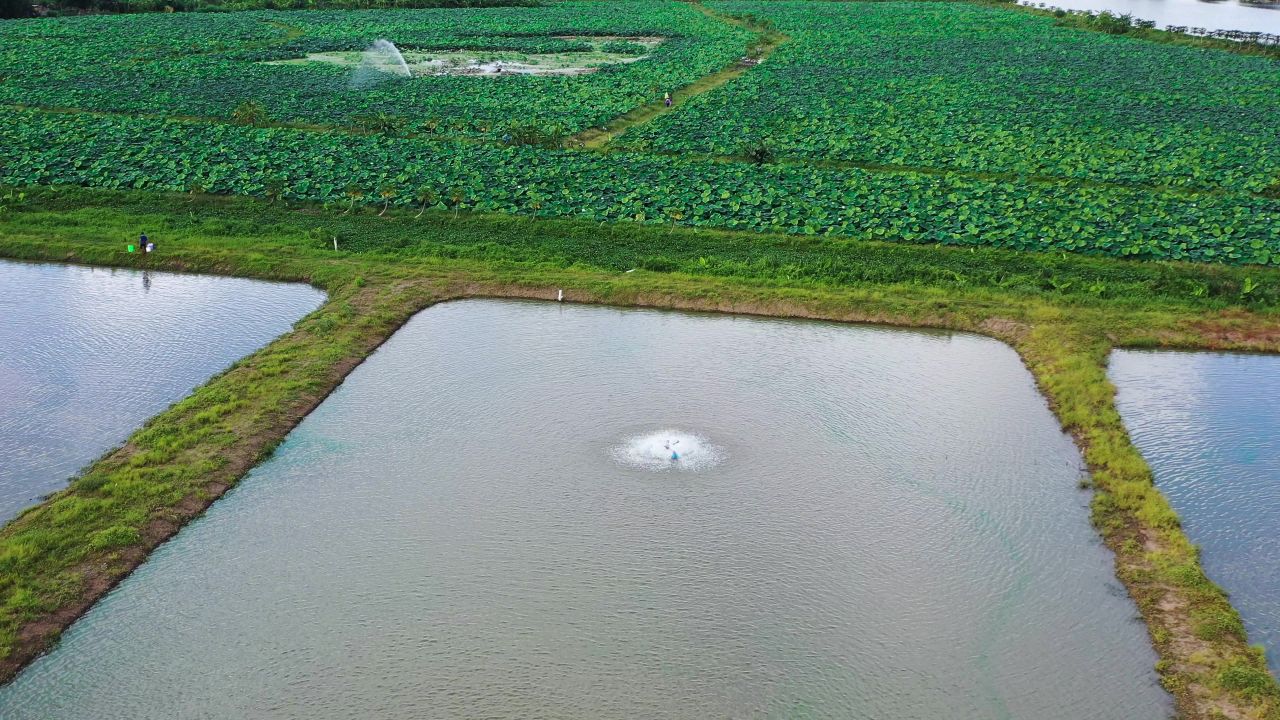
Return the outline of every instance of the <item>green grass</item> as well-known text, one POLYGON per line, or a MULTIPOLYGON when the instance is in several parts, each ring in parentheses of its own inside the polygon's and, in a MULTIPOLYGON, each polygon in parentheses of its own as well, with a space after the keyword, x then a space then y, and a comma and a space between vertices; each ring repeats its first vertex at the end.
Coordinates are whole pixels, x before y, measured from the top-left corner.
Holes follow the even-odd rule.
POLYGON ((337 238, 342 258, 351 253, 399 262, 422 258, 529 264, 549 268, 583 267, 621 273, 631 269, 743 279, 796 286, 904 285, 946 291, 951 297, 1044 298, 1066 305, 1149 308, 1155 306, 1199 310, 1236 307, 1267 308, 1280 305, 1280 269, 1167 262, 1125 262, 1067 253, 1016 253, 985 247, 959 248, 783 235, 514 217, 506 215, 429 211, 419 220, 415 211, 393 211, 376 223, 365 214, 294 208, 258 201, 175 195, 173 212, 156 212, 154 194, 106 192, 63 187, 0 191, 0 205, 22 218, 25 227, 39 230, 46 221, 66 233, 68 226, 83 227, 85 240, 96 236, 105 252, 118 250, 141 229, 171 237, 233 237, 227 244, 243 248, 262 230, 273 235, 272 246, 285 246, 292 252, 323 255, 337 238), (130 219, 119 225, 118 213, 126 213, 130 219))
POLYGON ((1280 351, 1280 310, 1272 291, 1242 292, 1247 279, 1271 289, 1280 279, 1274 270, 1128 262, 1086 257, 927 247, 478 215, 391 210, 386 216, 229 198, 40 188, 0 193, 0 256, 207 272, 310 282, 330 293, 326 304, 277 341, 237 364, 150 422, 61 493, 0 529, 0 669, 9 674, 151 550, 263 458, 365 356, 417 310, 442 299, 479 295, 553 298, 562 287, 570 300, 938 327, 983 333, 1008 342, 1021 354, 1065 429, 1076 437, 1092 474, 1094 521, 1117 557, 1117 573, 1139 605, 1161 658, 1157 669, 1187 718, 1211 718, 1219 710, 1250 718, 1280 718, 1280 691, 1256 650, 1248 646, 1226 595, 1203 575, 1196 553, 1121 423, 1106 374, 1106 354, 1116 345, 1280 351), (629 256, 646 248, 668 248, 671 269, 628 272, 629 256), (164 252, 153 259, 127 254, 123 245, 142 228, 160 241, 164 252), (806 273, 759 260, 788 247, 806 273), (1089 290, 1098 281, 1109 285, 1105 293, 1089 290))

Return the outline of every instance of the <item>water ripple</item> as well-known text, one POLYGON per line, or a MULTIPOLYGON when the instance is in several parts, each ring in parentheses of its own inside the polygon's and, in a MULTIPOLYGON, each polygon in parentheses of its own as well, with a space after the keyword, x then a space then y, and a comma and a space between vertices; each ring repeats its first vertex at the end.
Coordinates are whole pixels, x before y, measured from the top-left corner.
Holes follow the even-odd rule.
POLYGON ((0 715, 9 718, 702 718, 1025 718, 1029 720, 1155 720, 1169 715, 1169 700, 1156 683, 1149 641, 1127 596, 1115 594, 1111 562, 1088 523, 1087 495, 1076 488, 1081 462, 1012 350, 989 339, 825 324, 496 301, 466 301, 422 312, 364 364, 262 465, 67 632, 61 646, 0 692, 0 715), (679 427, 718 448, 720 461, 691 473, 638 471, 614 458, 619 443, 679 427))
POLYGON ((257 282, 239 279, 0 261, 0 400, 0 523, 64 485, 67 479, 99 455, 122 442, 139 425, 236 360, 271 341, 322 301, 323 294, 305 285, 257 282))
POLYGON ((1111 357, 1110 376, 1118 389, 1117 404, 1133 440, 1151 466, 1157 483, 1179 514, 1189 538, 1201 547, 1201 559, 1209 577, 1227 590, 1243 616, 1251 641, 1265 645, 1271 668, 1280 673, 1280 356, 1118 351, 1111 357))

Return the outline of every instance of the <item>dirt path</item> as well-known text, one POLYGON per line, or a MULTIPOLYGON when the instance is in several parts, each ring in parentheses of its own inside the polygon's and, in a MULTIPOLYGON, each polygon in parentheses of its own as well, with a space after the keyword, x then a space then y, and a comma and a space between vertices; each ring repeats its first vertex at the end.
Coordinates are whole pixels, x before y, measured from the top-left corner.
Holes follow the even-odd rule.
POLYGON ((647 123, 664 114, 675 111, 684 103, 693 98, 716 89, 744 74, 757 64, 764 61, 781 45, 792 38, 773 29, 749 23, 742 19, 718 13, 697 2, 689 4, 707 16, 757 33, 757 38, 747 50, 746 56, 717 72, 704 77, 671 93, 672 106, 667 108, 661 98, 636 108, 614 119, 604 126, 585 130, 571 137, 567 144, 571 147, 590 150, 601 150, 618 136, 635 126, 647 123))

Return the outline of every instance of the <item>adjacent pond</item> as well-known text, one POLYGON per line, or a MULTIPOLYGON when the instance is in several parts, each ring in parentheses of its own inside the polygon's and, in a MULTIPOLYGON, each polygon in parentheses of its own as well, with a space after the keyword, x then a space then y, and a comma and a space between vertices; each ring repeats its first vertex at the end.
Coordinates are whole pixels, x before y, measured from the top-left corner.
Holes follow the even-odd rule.
POLYGON ((65 485, 69 477, 125 439, 138 426, 241 357, 266 344, 323 301, 323 293, 305 285, 260 282, 240 279, 0 261, 0 438, 0 524, 65 485))
POLYGON ((1115 351, 1110 360, 1110 376, 1118 391, 1117 403, 1132 438, 1153 470, 1156 482, 1178 512, 1187 535, 1202 548, 1202 562, 1209 578, 1224 588, 1243 617, 1251 642, 1264 644, 1272 671, 1280 673, 1280 356, 1203 353, 1115 351))
POLYGON ((1280 2, 1242 2, 1238 0, 1037 0, 1033 2, 1022 0, 1021 4, 1046 5, 1070 10, 1109 11, 1117 15, 1128 14, 1137 19, 1156 21, 1157 27, 1179 26, 1212 30, 1231 30, 1280 34, 1280 2))
POLYGON ((987 338, 828 324, 475 299, 436 306, 415 317, 293 432, 276 453, 65 633, 61 645, 0 692, 4 718, 700 718, 704 717, 1166 719, 1172 705, 1157 684, 1147 634, 1089 523, 1078 452, 1058 427, 1013 350, 987 338))

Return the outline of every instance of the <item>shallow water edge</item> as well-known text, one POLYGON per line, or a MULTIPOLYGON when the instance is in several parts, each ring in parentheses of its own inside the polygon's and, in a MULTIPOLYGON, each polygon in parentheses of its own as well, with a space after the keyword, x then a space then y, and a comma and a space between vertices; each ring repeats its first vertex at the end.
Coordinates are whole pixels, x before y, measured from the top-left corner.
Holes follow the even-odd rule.
POLYGON ((1272 673, 1280 670, 1280 556, 1280 485, 1275 481, 1280 475, 1280 357, 1256 354, 1124 350, 1113 352, 1108 371, 1118 390, 1117 403, 1132 437, 1154 472, 1156 482, 1177 509, 1187 534, 1200 546, 1202 564, 1213 580, 1228 590, 1244 621, 1244 628, 1226 624, 1216 632, 1247 632, 1249 637, 1266 648, 1272 673))
POLYGON ((284 333, 323 302, 324 295, 308 285, 199 274, 183 274, 0 260, 0 372, 0 524, 63 487, 90 463, 116 447, 159 412, 190 395, 196 387, 284 333))

